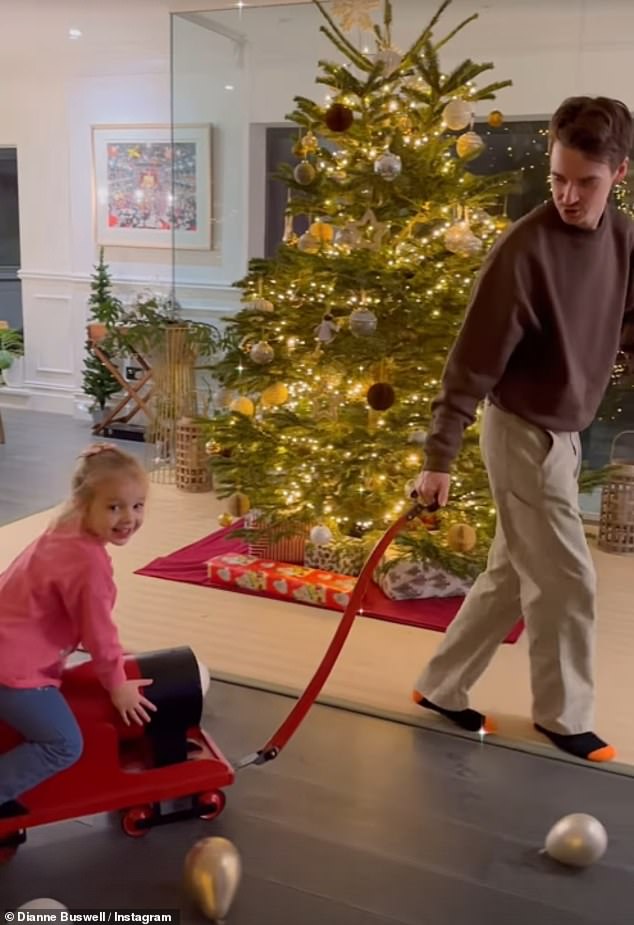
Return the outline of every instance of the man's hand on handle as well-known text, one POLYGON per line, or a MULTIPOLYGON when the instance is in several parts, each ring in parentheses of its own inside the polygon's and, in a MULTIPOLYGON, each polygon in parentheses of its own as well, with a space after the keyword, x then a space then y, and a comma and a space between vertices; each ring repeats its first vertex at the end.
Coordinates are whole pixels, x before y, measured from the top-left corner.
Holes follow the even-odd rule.
POLYGON ((429 505, 435 502, 441 507, 446 506, 448 502, 451 477, 449 473, 441 472, 436 472, 423 470, 417 478, 415 483, 416 490, 420 499, 425 505, 429 505))

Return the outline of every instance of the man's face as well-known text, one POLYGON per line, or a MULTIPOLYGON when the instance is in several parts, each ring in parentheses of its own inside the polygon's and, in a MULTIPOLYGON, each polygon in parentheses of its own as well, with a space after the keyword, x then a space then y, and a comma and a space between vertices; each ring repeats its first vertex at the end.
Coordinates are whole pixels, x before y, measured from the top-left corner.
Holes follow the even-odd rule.
POLYGON ((567 224, 590 230, 598 226, 612 188, 624 178, 627 172, 628 164, 627 159, 614 171, 609 164, 588 159, 583 153, 576 149, 562 145, 559 141, 554 141, 550 157, 550 168, 552 195, 556 207, 563 221, 567 224))

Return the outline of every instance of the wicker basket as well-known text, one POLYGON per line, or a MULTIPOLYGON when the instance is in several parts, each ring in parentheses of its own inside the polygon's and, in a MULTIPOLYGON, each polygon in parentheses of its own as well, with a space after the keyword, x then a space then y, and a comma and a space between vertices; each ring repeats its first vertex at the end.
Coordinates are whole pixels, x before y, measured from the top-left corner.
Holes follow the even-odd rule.
POLYGON ((613 441, 610 462, 615 468, 602 490, 598 543, 600 549, 613 553, 634 555, 634 450, 620 457, 616 454, 616 443, 627 434, 634 435, 634 431, 622 431, 613 441))
POLYGON ((193 418, 187 417, 181 417, 176 424, 176 487, 191 492, 206 492, 212 490, 212 480, 209 460, 205 451, 205 437, 202 423, 193 418))

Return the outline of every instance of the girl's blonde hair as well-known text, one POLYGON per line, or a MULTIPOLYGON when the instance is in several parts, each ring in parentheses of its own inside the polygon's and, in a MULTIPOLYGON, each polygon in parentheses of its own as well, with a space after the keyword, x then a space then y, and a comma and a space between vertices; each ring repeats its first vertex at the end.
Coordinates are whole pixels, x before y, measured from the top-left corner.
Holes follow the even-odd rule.
POLYGON ((139 479, 143 483, 147 483, 147 473, 138 459, 110 443, 96 443, 87 447, 80 455, 71 479, 71 495, 55 522, 56 525, 85 510, 92 500, 100 483, 106 479, 119 476, 139 479))

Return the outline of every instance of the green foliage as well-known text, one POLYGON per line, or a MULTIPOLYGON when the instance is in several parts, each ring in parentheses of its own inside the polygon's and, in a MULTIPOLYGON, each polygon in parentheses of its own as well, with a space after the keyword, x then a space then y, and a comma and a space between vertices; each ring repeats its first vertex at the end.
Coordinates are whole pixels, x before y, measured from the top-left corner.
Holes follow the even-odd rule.
POLYGON ((91 282, 91 295, 88 302, 91 320, 104 324, 110 328, 119 322, 123 312, 122 302, 113 295, 111 277, 107 266, 104 261, 104 250, 102 246, 99 256, 99 261, 94 270, 91 282))
MULTIPOLYGON (((104 249, 100 248, 99 261, 94 270, 91 281, 91 293, 88 303, 90 311, 90 321, 103 324, 110 330, 120 319, 123 309, 121 302, 112 294, 112 284, 109 270, 104 261, 104 249)), ((119 392, 121 386, 110 372, 93 353, 90 338, 85 341, 85 352, 82 383, 84 394, 91 397, 95 405, 103 410, 109 398, 119 392)))
POLYGON ((187 344, 199 357, 210 358, 216 353, 221 342, 221 337, 216 327, 210 324, 181 318, 181 305, 173 297, 157 295, 151 292, 139 293, 134 305, 127 311, 122 312, 118 329, 111 334, 110 342, 120 353, 134 349, 142 353, 157 349, 163 345, 165 328, 170 325, 177 325, 187 331, 187 344))
POLYGON ((24 348, 23 335, 22 331, 17 329, 8 328, 0 330, 0 350, 9 353, 13 358, 23 356, 24 352, 24 348))

